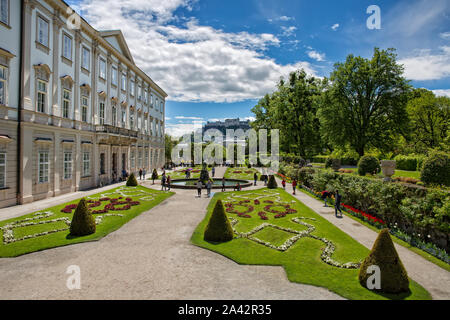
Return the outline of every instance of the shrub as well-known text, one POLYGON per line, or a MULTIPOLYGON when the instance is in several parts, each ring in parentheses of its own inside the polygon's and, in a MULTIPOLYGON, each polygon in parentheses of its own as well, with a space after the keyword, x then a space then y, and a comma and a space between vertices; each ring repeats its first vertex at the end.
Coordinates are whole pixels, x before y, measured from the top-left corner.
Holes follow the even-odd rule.
POLYGON ((431 153, 429 157, 423 162, 423 166, 421 172, 420 180, 426 183, 443 185, 450 186, 450 158, 448 153, 436 151, 431 153))
POLYGON ((218 200, 216 203, 213 211, 207 226, 205 230, 204 237, 204 241, 221 242, 225 242, 229 241, 233 239, 233 231, 231 225, 227 216, 225 212, 223 204, 221 200, 218 200))
POLYGON ((409 171, 413 171, 420 170, 422 164, 424 159, 425 159, 425 156, 421 155, 397 155, 394 159, 396 162, 396 169, 409 171))
POLYGON ((260 177, 260 181, 265 181, 265 180, 267 176, 268 175, 265 175, 261 174, 260 177))
POLYGON ((318 155, 313 157, 313 161, 311 162, 318 163, 325 163, 329 156, 318 155))
POLYGON ((87 206, 86 201, 83 197, 78 204, 73 216, 72 221, 70 227, 70 234, 74 236, 83 236, 92 234, 96 232, 96 227, 95 220, 91 213, 90 209, 87 206))
POLYGON ((330 158, 327 159, 325 164, 325 168, 331 168, 335 171, 337 171, 339 170, 341 166, 341 162, 340 159, 330 157, 330 158))
POLYGON ((379 162, 377 158, 373 156, 362 156, 358 163, 358 174, 364 177, 367 173, 374 174, 378 173, 380 170, 380 166, 379 162))
POLYGON ((278 187, 274 175, 270 175, 269 178, 267 186, 267 188, 272 189, 276 189, 278 187))
POLYGON ((383 229, 379 234, 368 257, 363 262, 360 268, 359 275, 359 281, 362 286, 366 287, 368 278, 374 273, 366 271, 370 266, 375 265, 380 268, 381 288, 379 289, 373 289, 386 293, 400 293, 409 291, 409 281, 407 273, 397 253, 389 233, 388 229, 383 229))
POLYGON ((305 168, 301 168, 298 172, 298 180, 302 182, 303 184, 308 185, 308 182, 311 178, 314 173, 315 173, 315 169, 310 167, 303 167, 305 168))
POLYGON ((134 173, 131 173, 131 174, 128 179, 126 183, 126 186, 138 186, 138 183, 136 177, 135 178, 134 173))

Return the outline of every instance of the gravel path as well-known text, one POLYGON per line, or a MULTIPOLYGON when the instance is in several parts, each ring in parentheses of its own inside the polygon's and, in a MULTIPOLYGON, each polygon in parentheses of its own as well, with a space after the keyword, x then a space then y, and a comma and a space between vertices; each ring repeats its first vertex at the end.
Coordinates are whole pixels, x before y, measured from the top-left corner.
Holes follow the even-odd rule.
MULTIPOLYGON (((73 245, 37 252, 14 258, 0 258, 0 280, 1 286, 0 299, 206 299, 342 299, 341 297, 323 288, 293 283, 288 280, 283 267, 255 266, 240 265, 216 253, 195 246, 190 243, 190 238, 197 225, 204 217, 206 208, 209 202, 208 198, 195 198, 196 190, 176 190, 176 194, 150 211, 142 214, 99 241, 73 245), (66 272, 69 265, 79 265, 81 272, 81 290, 67 290, 66 281, 69 276, 66 272)), ((223 175, 222 168, 218 168, 216 176, 223 175)), ((152 187, 151 182, 146 185, 152 187)), ((159 185, 152 186, 159 189, 159 185)))

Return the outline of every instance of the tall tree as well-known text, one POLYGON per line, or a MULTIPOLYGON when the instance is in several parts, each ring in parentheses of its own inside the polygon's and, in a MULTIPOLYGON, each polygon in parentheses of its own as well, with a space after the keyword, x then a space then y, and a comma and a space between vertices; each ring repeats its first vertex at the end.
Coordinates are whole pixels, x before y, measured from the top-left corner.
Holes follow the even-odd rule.
POLYGON ((408 102, 407 108, 408 114, 411 120, 411 142, 415 147, 416 151, 421 152, 427 151, 428 149, 437 148, 443 143, 450 132, 449 128, 450 124, 450 98, 446 97, 436 97, 433 92, 423 89, 416 89, 413 94, 413 98, 408 102))
POLYGON ((392 143, 395 135, 406 131, 408 127, 408 119, 406 109, 407 98, 410 87, 407 81, 403 76, 403 66, 396 63, 395 49, 380 50, 375 47, 372 59, 366 59, 358 56, 348 55, 345 63, 336 63, 328 84, 328 88, 323 95, 320 109, 318 113, 321 123, 321 131, 324 139, 336 146, 343 147, 350 145, 361 157, 369 146, 388 151, 392 148, 392 143))

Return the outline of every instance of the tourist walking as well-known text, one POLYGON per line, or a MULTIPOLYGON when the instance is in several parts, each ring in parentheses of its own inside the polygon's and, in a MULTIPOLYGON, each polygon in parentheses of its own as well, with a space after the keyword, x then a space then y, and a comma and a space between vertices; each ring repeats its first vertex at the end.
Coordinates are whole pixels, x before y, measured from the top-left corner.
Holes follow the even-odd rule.
POLYGON ((142 167, 139 171, 139 179, 142 180, 142 176, 143 172, 142 167))
POLYGON ((225 185, 226 187, 226 181, 224 177, 222 179, 222 192, 225 192, 226 190, 225 185))
POLYGON ((254 186, 256 186, 257 185, 258 175, 255 171, 254 176, 254 186))
POLYGON ((284 178, 283 178, 282 182, 282 186, 285 191, 286 183, 286 182, 284 178))
POLYGON ((336 190, 335 197, 335 215, 336 217, 341 217, 342 219, 342 212, 340 206, 342 196, 340 195, 338 190, 336 190), (340 215, 338 216, 337 212, 339 211, 340 213, 340 215))
POLYGON ((216 176, 215 175, 215 167, 212 167, 212 177, 216 176))
POLYGON ((297 180, 295 179, 294 178, 292 183, 293 191, 294 196, 296 193, 297 180))
POLYGON ((161 178, 161 186, 162 184, 161 190, 167 191, 166 190, 166 176, 164 171, 161 178))
POLYGON ((268 180, 268 175, 264 175, 264 186, 267 186, 268 180))
POLYGON ((206 183, 207 193, 207 197, 209 198, 211 194, 211 190, 212 184, 211 180, 208 180, 207 185, 206 183))
POLYGON ((146 169, 144 167, 143 172, 143 179, 145 180, 146 173, 146 169))
POLYGON ((198 197, 201 197, 202 187, 202 183, 200 179, 197 181, 197 185, 198 197))
POLYGON ((328 197, 329 199, 331 196, 331 192, 325 190, 325 191, 322 192, 322 198, 324 201, 324 206, 327 207, 328 207, 327 204, 328 197))

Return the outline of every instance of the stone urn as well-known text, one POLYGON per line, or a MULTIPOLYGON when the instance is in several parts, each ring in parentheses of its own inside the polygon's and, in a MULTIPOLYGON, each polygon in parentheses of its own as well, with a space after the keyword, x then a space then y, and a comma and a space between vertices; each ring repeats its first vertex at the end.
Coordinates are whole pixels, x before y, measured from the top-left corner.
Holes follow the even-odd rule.
POLYGON ((381 160, 380 163, 381 169, 384 176, 384 181, 389 181, 393 180, 390 178, 395 174, 396 162, 395 160, 381 160))

